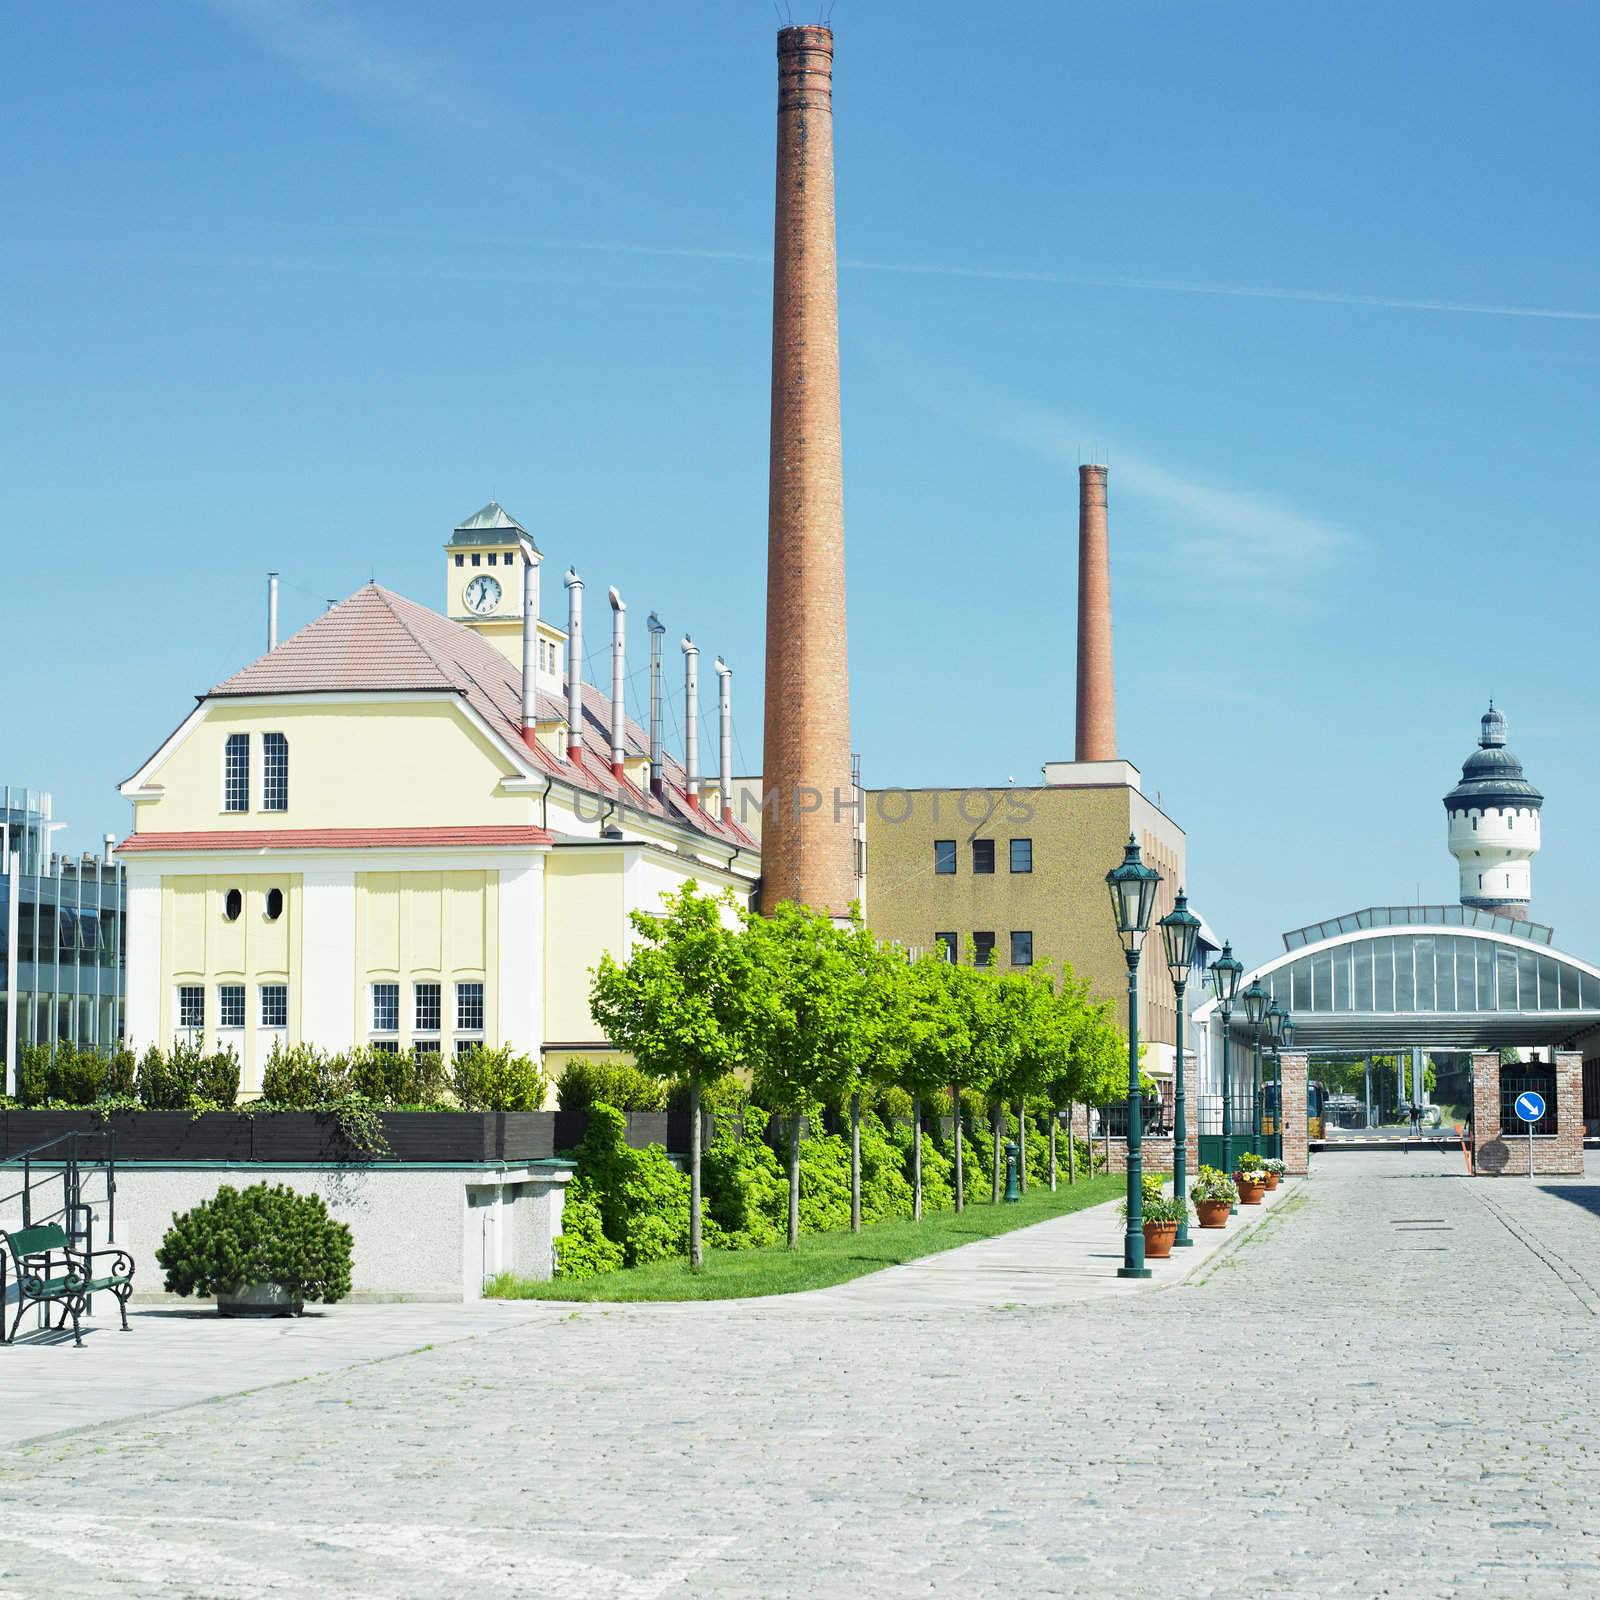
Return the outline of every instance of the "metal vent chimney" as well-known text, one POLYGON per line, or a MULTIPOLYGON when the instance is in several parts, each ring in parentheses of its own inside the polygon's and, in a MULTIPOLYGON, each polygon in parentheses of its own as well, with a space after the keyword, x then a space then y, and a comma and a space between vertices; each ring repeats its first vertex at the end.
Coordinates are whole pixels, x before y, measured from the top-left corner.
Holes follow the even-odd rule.
POLYGON ((583 707, 582 690, 582 595, 584 584, 573 569, 569 568, 565 581, 568 594, 567 695, 567 715, 568 725, 565 754, 567 762, 579 761, 581 752, 583 707))
POLYGON ((731 688, 732 671, 720 656, 715 659, 714 667, 719 679, 719 815, 726 822, 732 814, 732 755, 731 688))
POLYGON ((662 641, 666 630, 655 612, 651 612, 647 619, 647 628, 650 638, 649 695, 649 787, 652 794, 658 797, 662 794, 663 784, 662 757, 662 641))
POLYGON ((626 751, 625 671, 625 603, 613 585, 607 592, 612 611, 611 663, 612 675, 610 720, 611 748, 611 765, 614 776, 620 778, 624 776, 626 751))
POLYGON ((278 637, 279 572, 273 571, 268 573, 267 612, 267 649, 269 653, 277 647, 278 637))
POLYGON ((540 555, 529 541, 522 542, 524 599, 523 614, 521 708, 521 727, 525 736, 535 736, 537 729, 537 691, 536 658, 540 602, 540 555))
POLYGON ((685 726, 685 764, 687 797, 691 807, 700 809, 700 783, 698 737, 698 648, 686 634, 680 644, 684 656, 685 726))

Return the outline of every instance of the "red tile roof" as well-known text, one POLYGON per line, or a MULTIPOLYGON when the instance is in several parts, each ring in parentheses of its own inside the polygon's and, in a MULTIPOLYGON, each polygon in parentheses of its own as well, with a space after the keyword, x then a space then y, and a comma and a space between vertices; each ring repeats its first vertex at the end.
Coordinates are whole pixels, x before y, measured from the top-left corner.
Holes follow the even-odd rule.
POLYGON ((343 828, 307 829, 248 829, 171 832, 141 832, 131 835, 117 847, 119 853, 194 851, 324 850, 536 846, 552 844, 550 832, 534 826, 484 825, 456 827, 343 828))
MULTIPOLYGON (((210 691, 210 697, 319 692, 447 691, 461 695, 499 737, 537 768, 570 785, 747 850, 759 849, 754 837, 732 819, 726 822, 687 803, 687 774, 670 752, 663 755, 663 796, 658 800, 610 771, 610 702, 597 685, 582 684, 583 745, 577 765, 558 758, 521 731, 521 674, 501 652, 473 631, 372 582, 267 653, 210 691)), ((540 691, 538 713, 541 721, 565 721, 567 702, 540 691)), ((648 735, 629 718, 623 743, 632 756, 648 756, 648 735)), ((702 778, 702 792, 708 795, 713 785, 702 778)))

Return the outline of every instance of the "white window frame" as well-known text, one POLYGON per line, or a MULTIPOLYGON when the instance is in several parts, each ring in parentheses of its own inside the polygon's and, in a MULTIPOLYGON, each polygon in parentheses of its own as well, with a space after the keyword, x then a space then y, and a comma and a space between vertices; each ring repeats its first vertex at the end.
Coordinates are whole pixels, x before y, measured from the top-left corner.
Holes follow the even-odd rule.
POLYGON ((217 984, 217 1026, 219 1032, 234 1033, 242 1033, 245 1026, 246 1006, 246 987, 243 982, 228 982, 217 984), (227 1018, 224 1003, 224 995, 230 991, 238 993, 238 1022, 230 1022, 227 1018))
POLYGON ((400 1033, 400 983, 394 980, 379 980, 369 984, 368 1027, 369 1043, 398 1045, 400 1033), (377 1007, 379 990, 392 990, 394 994, 394 1023, 392 1027, 381 1026, 377 1007))
POLYGON ((260 1028, 274 1032, 282 1032, 287 1029, 288 1006, 288 984, 284 982, 269 982, 258 985, 258 1002, 257 1011, 260 1028), (267 991, 281 991, 283 999, 283 1020, 279 1022, 269 1021, 267 1015, 267 991))
POLYGON ((192 1040, 203 1036, 205 1027, 206 989, 203 983, 182 983, 175 986, 175 1000, 174 1013, 177 1032, 187 1033, 192 1040), (185 1021, 185 996, 198 996, 199 1023, 185 1021))
POLYGON ((483 979, 458 981, 454 985, 453 1036, 453 1054, 460 1055, 464 1048, 483 1044, 485 1037, 486 1005, 486 985, 483 979), (463 990, 477 990, 478 1022, 475 1028, 463 1024, 462 1017, 463 990))
POLYGON ((251 803, 251 737, 249 733, 234 732, 225 735, 221 771, 220 809, 225 814, 248 814, 251 803), (243 806, 230 805, 230 752, 237 747, 235 741, 242 741, 244 753, 243 786, 243 806))
POLYGON ((273 730, 262 734, 262 774, 261 811, 279 814, 289 811, 289 745, 286 735, 279 731, 273 730), (272 778, 273 744, 275 740, 280 742, 282 759, 281 784, 281 804, 273 804, 272 778))

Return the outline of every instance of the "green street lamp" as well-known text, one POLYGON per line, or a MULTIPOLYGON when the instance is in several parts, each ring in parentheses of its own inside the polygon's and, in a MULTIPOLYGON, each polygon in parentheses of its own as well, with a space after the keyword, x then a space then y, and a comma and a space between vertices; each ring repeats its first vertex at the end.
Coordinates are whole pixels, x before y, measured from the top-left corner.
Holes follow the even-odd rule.
MULTIPOLYGON (((1233 1145, 1230 1036, 1232 1013, 1243 969, 1242 964, 1233 956, 1230 943, 1225 943, 1223 953, 1211 965, 1213 992, 1222 1020, 1222 1130, 1224 1170, 1231 1174, 1233 1167, 1233 1145)), ((1237 1210, 1232 1204, 1230 1210, 1237 1210)))
POLYGON ((1191 971, 1201 921, 1188 909, 1185 891, 1180 888, 1172 911, 1160 921, 1167 963, 1175 991, 1176 1064, 1175 1069, 1174 1172, 1174 1195, 1183 1208, 1174 1242, 1176 1246, 1192 1246, 1188 1223, 1186 1144, 1186 1101, 1183 1058, 1186 984, 1191 971))
POLYGON ((1264 1018, 1267 1036, 1274 1057, 1277 1094, 1274 1127, 1276 1148, 1274 1153, 1278 1159, 1282 1160, 1283 1138, 1283 1101, 1281 1051, 1283 1025, 1288 1021, 1288 1014, 1274 998, 1264 1018))
POLYGON ((1123 1266, 1119 1270, 1119 1277, 1142 1278, 1152 1276, 1145 1264, 1142 1212, 1142 1105, 1138 1061, 1137 973, 1143 940, 1149 929, 1161 873, 1142 863, 1138 840, 1130 833, 1123 861, 1105 875, 1116 926, 1125 953, 1128 985, 1129 1101, 1126 1148, 1127 1226, 1123 1266))
POLYGON ((1253 1123, 1251 1131, 1251 1151, 1260 1155, 1262 1072, 1261 1042, 1262 1038, 1262 1026, 1269 1000, 1269 996, 1257 977, 1244 991, 1241 997, 1247 1023, 1254 1031, 1253 1056, 1253 1123))

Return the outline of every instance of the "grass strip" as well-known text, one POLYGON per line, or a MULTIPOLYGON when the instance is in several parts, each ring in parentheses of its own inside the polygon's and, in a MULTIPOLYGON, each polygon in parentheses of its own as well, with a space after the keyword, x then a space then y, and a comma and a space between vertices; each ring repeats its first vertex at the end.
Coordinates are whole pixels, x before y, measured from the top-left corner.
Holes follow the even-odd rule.
MULTIPOLYGON (((802 1234, 796 1252, 779 1245, 739 1251, 707 1251, 702 1272, 692 1274, 685 1260, 660 1261, 579 1281, 536 1281, 500 1274, 485 1285, 484 1298, 600 1302, 709 1300, 777 1295, 827 1287, 883 1269, 1094 1206, 1125 1194, 1125 1178, 1103 1176, 1056 1189, 1034 1185, 1018 1204, 969 1203, 962 1215, 950 1210, 926 1214, 922 1223, 900 1218, 865 1226, 859 1236, 846 1231, 802 1234)), ((1108 1239, 1120 1240, 1120 1225, 1108 1224, 1108 1239)))

